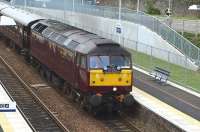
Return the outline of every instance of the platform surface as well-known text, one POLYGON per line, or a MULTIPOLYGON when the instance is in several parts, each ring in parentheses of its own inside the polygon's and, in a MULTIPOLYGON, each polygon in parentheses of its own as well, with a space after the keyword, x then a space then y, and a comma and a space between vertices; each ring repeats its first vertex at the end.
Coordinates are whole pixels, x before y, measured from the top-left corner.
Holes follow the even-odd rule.
POLYGON ((136 101, 141 104, 145 107, 162 117, 170 122, 179 128, 187 132, 200 132, 200 122, 192 117, 184 113, 169 105, 163 102, 147 93, 135 87, 133 87, 133 91, 132 94, 133 94, 136 101))
POLYGON ((189 115, 198 120, 200 120, 200 94, 191 90, 178 85, 168 81, 167 84, 163 85, 155 81, 155 79, 148 75, 148 72, 146 72, 138 68, 134 68, 134 86, 135 86, 143 91, 144 91, 155 97, 164 102, 189 115))
MULTIPOLYGON (((28 132, 32 132, 32 130, 25 120, 17 108, 16 111, 17 112, 0 112, 0 132, 28 132)), ((5 91, 4 90, 4 89, 1 84, 0 87, 0 103, 10 102, 12 101, 5 91)))

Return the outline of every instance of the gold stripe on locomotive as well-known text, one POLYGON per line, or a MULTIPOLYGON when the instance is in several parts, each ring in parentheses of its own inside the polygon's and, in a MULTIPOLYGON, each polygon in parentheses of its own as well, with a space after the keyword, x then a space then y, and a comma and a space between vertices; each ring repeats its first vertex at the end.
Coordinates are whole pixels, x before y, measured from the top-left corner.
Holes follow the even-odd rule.
POLYGON ((121 70, 121 72, 113 73, 107 73, 102 70, 90 70, 90 86, 129 86, 133 83, 131 83, 132 79, 132 70, 121 70))

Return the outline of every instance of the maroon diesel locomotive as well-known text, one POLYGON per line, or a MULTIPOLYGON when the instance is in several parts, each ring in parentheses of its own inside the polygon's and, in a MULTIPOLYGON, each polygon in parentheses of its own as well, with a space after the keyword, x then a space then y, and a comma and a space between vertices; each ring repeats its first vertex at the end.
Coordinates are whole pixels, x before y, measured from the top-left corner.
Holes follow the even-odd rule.
MULTIPOLYGON (((30 21, 26 24, 20 23, 22 21, 17 21, 17 25, 10 27, 1 27, 0 32, 11 41, 14 46, 24 54, 26 58, 31 64, 36 65, 39 70, 41 75, 60 88, 62 88, 65 93, 81 102, 85 106, 88 108, 97 109, 102 106, 110 106, 113 108, 120 106, 122 104, 131 105, 134 101, 133 97, 130 93, 132 90, 132 81, 133 77, 132 70, 131 54, 117 43, 99 36, 54 20, 40 19, 37 19, 30 21)), ((5 11, 3 14, 6 15, 5 11)))

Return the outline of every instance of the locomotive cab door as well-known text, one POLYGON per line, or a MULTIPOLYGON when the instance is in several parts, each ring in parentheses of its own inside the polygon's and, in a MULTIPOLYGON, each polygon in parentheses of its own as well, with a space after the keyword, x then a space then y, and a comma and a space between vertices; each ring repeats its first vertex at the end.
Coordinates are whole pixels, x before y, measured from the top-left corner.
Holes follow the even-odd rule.
POLYGON ((75 87, 79 89, 84 88, 86 87, 87 83, 87 69, 86 56, 82 54, 78 53, 77 52, 76 61, 75 76, 75 87))
POLYGON ((22 43, 23 41, 22 46, 22 51, 21 51, 24 56, 25 56, 25 59, 28 63, 30 60, 30 28, 25 26, 23 26, 23 30, 22 35, 23 35, 22 40, 23 38, 22 43))
POLYGON ((77 88, 79 87, 79 79, 80 79, 79 75, 80 61, 80 54, 78 53, 76 53, 75 62, 74 60, 75 64, 75 69, 74 67, 75 71, 74 69, 75 78, 74 83, 74 87, 77 88))
POLYGON ((29 38, 30 32, 29 28, 24 26, 23 29, 23 47, 26 51, 27 50, 30 48, 29 44, 30 38, 29 40, 30 36, 29 38))

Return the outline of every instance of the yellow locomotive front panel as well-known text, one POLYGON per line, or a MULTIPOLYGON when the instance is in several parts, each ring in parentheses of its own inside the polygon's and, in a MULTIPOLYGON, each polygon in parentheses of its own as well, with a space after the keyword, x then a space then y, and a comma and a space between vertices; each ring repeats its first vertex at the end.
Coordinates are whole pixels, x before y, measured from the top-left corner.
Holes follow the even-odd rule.
POLYGON ((131 60, 130 56, 118 55, 114 55, 116 56, 91 56, 89 66, 90 64, 90 83, 89 81, 90 86, 131 86, 132 84, 132 75, 131 60))
POLYGON ((90 73, 90 86, 131 86, 132 84, 132 70, 128 69, 130 70, 120 70, 122 71, 111 73, 113 72, 105 72, 102 70, 91 70, 90 73))

